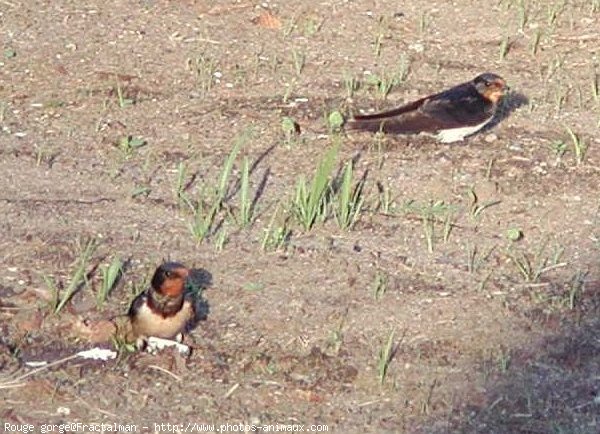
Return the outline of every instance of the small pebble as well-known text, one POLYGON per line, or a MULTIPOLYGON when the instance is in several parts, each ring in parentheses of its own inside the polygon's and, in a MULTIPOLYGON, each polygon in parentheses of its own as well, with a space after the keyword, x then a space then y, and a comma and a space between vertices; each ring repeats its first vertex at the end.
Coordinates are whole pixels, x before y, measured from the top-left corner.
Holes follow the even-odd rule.
POLYGON ((497 134, 491 133, 487 135, 486 135, 484 140, 488 143, 491 143, 497 140, 498 138, 497 134))
POLYGON ((418 53, 420 53, 424 52, 425 48, 423 44, 419 43, 409 44, 409 49, 414 51, 418 53))
POLYGON ((66 416, 70 415, 71 411, 70 408, 66 407, 58 407, 56 411, 56 414, 59 415, 66 416))
POLYGON ((515 151, 519 152, 523 151, 522 145, 514 143, 510 145, 509 148, 511 151, 515 151))

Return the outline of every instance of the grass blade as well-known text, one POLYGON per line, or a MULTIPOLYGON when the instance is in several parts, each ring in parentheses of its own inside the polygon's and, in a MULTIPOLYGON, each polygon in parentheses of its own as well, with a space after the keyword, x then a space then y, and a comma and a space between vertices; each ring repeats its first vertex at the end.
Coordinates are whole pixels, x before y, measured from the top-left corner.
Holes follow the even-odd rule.
POLYGON ((54 314, 59 314, 64 307, 70 300, 73 296, 87 280, 86 275, 86 271, 90 260, 98 245, 96 239, 92 238, 86 243, 81 252, 77 262, 77 267, 71 278, 68 286, 58 298, 58 302, 54 310, 54 314))

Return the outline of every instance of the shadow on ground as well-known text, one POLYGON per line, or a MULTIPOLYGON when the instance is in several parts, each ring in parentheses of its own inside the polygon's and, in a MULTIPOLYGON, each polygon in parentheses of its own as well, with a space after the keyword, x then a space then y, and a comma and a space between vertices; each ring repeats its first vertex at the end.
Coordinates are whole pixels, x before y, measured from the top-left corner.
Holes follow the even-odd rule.
POLYGON ((484 127, 483 131, 487 131, 493 128, 502 122, 513 114, 517 110, 521 107, 529 103, 528 97, 524 94, 519 92, 514 91, 507 94, 504 98, 496 114, 490 123, 484 127))
POLYGON ((600 433, 600 321, 597 308, 600 294, 600 282, 594 281, 587 290, 587 294, 595 308, 582 318, 577 314, 574 324, 568 325, 563 333, 545 339, 535 348, 520 350, 511 355, 511 363, 506 372, 491 379, 486 386, 484 404, 477 405, 457 403, 446 420, 439 420, 426 427, 421 427, 415 432, 424 433, 484 433, 493 434, 516 433, 600 433))

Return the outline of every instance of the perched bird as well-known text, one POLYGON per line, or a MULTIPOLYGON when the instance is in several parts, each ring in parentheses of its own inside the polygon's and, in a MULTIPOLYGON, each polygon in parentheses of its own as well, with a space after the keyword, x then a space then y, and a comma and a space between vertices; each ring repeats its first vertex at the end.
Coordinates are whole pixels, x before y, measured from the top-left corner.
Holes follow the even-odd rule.
POLYGON ((148 337, 153 337, 182 340, 183 334, 196 317, 196 304, 192 295, 185 292, 185 285, 191 271, 180 263, 172 262, 165 262, 157 268, 151 280, 151 287, 136 297, 131 304, 128 314, 131 327, 127 337, 129 341, 135 341, 138 347, 143 347, 148 337))
POLYGON ((437 139, 444 143, 449 143, 462 140, 467 136, 474 134, 491 121, 495 114, 500 101, 508 89, 504 79, 494 73, 484 73, 476 77, 471 81, 463 83, 437 94, 431 95, 391 110, 373 114, 363 115, 357 115, 346 124, 346 128, 375 132, 379 131, 402 134, 415 134, 422 133, 437 134, 437 139))

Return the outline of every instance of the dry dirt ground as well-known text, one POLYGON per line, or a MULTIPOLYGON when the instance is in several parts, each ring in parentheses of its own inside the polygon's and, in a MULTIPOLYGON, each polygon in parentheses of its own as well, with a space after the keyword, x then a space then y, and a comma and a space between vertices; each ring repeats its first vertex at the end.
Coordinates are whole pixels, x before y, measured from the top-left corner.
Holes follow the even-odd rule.
POLYGON ((600 8, 598 1, 314 1, 40 1, 0 0, 0 188, 2 276, 0 280, 0 421, 4 424, 80 422, 169 423, 326 424, 332 432, 493 433, 595 433, 600 431, 600 200, 599 80, 600 8), (212 275, 204 294, 210 312, 188 338, 195 351, 186 359, 168 351, 155 355, 122 352, 118 359, 104 362, 75 359, 32 373, 31 361, 55 361, 96 345, 106 319, 122 313, 162 259, 178 260, 212 275), (424 137, 380 137, 365 133, 331 133, 324 120, 329 112, 388 107, 469 79, 486 70, 505 76, 513 90, 495 127, 460 144, 443 145, 424 137), (349 230, 339 229, 331 208, 309 231, 300 226, 290 204, 300 175, 310 180, 325 152, 339 144, 331 183, 339 185, 344 164, 353 159, 355 182, 365 179, 359 221, 349 230), (202 240, 192 234, 193 205, 203 201, 206 208, 234 143, 242 145, 210 229, 202 240), (59 314, 52 314, 52 281, 62 297, 74 277, 83 242, 92 239, 100 243, 85 267, 89 278, 59 314), (95 301, 102 285, 102 267, 116 257, 126 261, 123 275, 102 307, 95 301), (251 225, 239 225, 243 157, 250 162, 251 225), (286 115, 299 123, 301 135, 284 134, 281 121, 286 115), (375 77, 395 84, 385 99, 374 83, 375 77))

